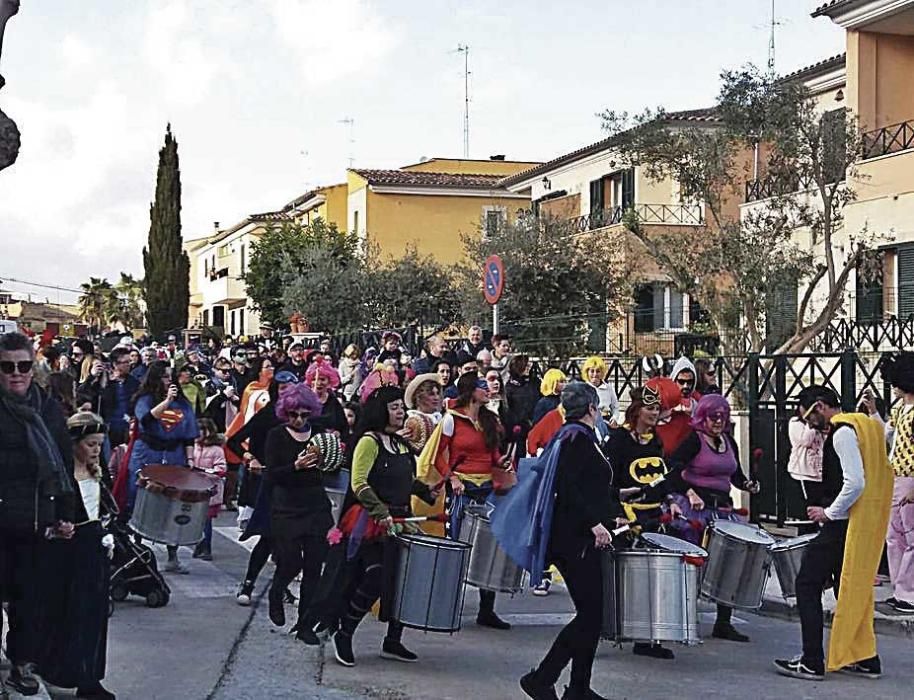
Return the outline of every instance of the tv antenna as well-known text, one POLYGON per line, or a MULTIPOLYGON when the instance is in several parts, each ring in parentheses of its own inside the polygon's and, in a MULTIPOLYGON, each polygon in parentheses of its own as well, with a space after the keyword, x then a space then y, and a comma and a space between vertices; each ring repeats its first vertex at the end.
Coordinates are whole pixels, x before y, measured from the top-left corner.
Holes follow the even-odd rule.
POLYGON ((783 23, 776 18, 775 0, 771 0, 771 9, 770 32, 768 55, 768 74, 775 75, 775 41, 776 27, 783 23))
POLYGON ((350 170, 354 165, 354 126, 355 120, 351 117, 346 117, 338 121, 339 123, 344 124, 348 127, 348 134, 349 154, 348 158, 350 170))
POLYGON ((470 73, 468 66, 469 45, 459 44, 455 52, 462 53, 464 58, 464 128, 464 136, 463 140, 464 154, 464 158, 469 158, 469 86, 468 82, 470 73))

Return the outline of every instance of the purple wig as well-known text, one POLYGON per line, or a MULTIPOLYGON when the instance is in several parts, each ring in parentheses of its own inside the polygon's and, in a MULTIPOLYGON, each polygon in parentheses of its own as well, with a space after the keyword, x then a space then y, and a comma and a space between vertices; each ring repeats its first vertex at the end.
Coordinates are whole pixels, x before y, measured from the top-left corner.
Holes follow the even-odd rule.
POLYGON ((706 420, 709 416, 713 416, 718 414, 722 414, 724 419, 724 432, 729 433, 731 429, 730 420, 730 407, 728 402, 723 396, 716 394, 703 395, 699 401, 692 417, 691 424, 692 428, 699 432, 707 432, 706 420))
POLYGON ((311 416, 320 416, 324 408, 314 392, 304 384, 296 384, 291 386, 280 393, 279 397, 276 402, 275 409, 276 416, 284 423, 289 421, 288 411, 301 411, 306 410, 310 412, 311 416))

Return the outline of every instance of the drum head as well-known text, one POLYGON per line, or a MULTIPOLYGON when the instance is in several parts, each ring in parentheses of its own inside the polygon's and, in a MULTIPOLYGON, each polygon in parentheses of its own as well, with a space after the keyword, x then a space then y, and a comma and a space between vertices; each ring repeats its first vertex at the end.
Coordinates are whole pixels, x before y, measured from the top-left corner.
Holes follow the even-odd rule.
POLYGON ((772 547, 772 551, 785 551, 805 546, 809 542, 817 537, 819 533, 809 533, 807 534, 791 538, 784 539, 779 541, 772 547))
POLYGON ((210 492, 213 488, 214 482, 212 478, 200 472, 187 467, 172 465, 145 465, 140 471, 143 478, 147 481, 155 483, 165 488, 171 487, 183 493, 190 492, 210 492))
POLYGON ((641 537, 642 541, 647 544, 652 548, 664 551, 688 556, 707 557, 707 551, 702 548, 687 541, 671 536, 658 533, 644 533, 641 537))
POLYGON ((770 535, 757 527, 737 522, 722 520, 715 520, 710 523, 710 527, 736 540, 766 546, 770 546, 775 543, 775 539, 770 535))

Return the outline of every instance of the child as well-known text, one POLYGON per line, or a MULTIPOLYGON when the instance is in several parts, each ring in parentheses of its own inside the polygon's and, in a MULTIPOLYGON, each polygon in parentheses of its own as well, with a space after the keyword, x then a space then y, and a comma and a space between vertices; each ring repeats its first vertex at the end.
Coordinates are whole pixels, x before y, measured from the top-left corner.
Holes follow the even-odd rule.
POLYGON ((197 420, 200 434, 195 443, 194 452, 194 468, 203 471, 217 479, 216 491, 209 501, 208 519, 204 531, 204 538, 195 548, 193 557, 208 561, 212 560, 211 546, 212 538, 212 521, 218 514, 222 505, 226 470, 226 461, 223 447, 225 440, 223 435, 219 434, 216 424, 211 419, 203 418, 197 420))

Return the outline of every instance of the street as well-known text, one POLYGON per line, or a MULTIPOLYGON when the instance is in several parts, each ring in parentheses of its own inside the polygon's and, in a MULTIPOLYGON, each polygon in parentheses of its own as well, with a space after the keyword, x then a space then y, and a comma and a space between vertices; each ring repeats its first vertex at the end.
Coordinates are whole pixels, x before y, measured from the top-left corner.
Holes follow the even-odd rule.
MULTIPOLYGON (((233 700, 251 698, 296 698, 338 700, 377 698, 428 700, 523 698, 516 682, 545 652, 571 608, 566 592, 559 586, 545 599, 524 593, 512 599, 500 596, 495 608, 515 626, 510 632, 500 632, 475 626, 476 592, 468 589, 463 629, 453 636, 405 631, 404 643, 421 656, 418 664, 405 664, 381 659, 377 654, 385 628, 371 617, 359 628, 355 640, 356 667, 346 669, 335 663, 330 645, 323 649, 305 647, 274 628, 267 619, 265 598, 259 599, 273 568, 269 564, 257 585, 259 607, 243 608, 235 604, 234 591, 247 560, 247 550, 237 542, 232 514, 222 514, 217 522, 213 563, 192 560, 184 553, 192 574, 167 577, 174 593, 168 607, 149 610, 138 597, 118 604, 110 626, 107 682, 120 698, 159 700, 233 700)), ((789 698, 907 698, 910 681, 911 638, 882 634, 879 645, 887 675, 875 682, 836 674, 819 684, 778 677, 771 668, 771 659, 799 651, 799 624, 783 619, 738 613, 733 617, 739 629, 753 637, 749 645, 708 639, 698 647, 673 646, 677 659, 665 662, 633 656, 630 649, 602 643, 595 666, 593 687, 610 698, 686 698, 742 696, 783 700, 789 698)), ((704 603, 703 632, 709 634, 714 612, 704 603)), ((72 692, 52 690, 51 698, 72 698, 72 692)))

